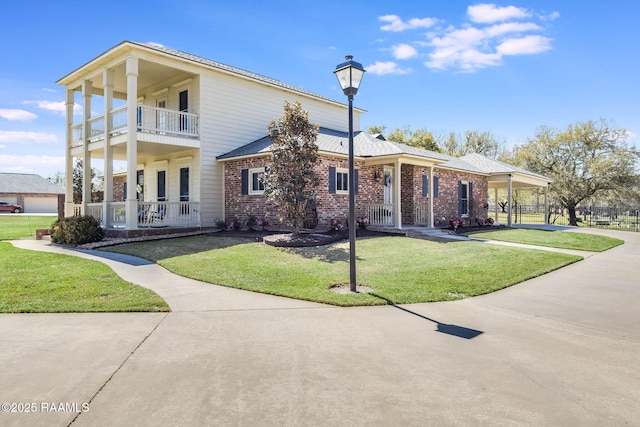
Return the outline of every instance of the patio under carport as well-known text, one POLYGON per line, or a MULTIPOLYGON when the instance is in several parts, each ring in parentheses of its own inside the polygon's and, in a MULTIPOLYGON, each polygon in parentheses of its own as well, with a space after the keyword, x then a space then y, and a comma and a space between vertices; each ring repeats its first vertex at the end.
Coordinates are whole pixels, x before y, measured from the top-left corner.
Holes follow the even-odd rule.
POLYGON ((544 190, 545 225, 548 223, 549 213, 549 199, 548 190, 552 180, 549 178, 499 161, 494 159, 490 159, 474 153, 461 157, 465 162, 469 163, 488 174, 488 188, 490 193, 492 188, 494 195, 495 216, 498 217, 498 190, 502 189, 507 191, 507 226, 512 226, 512 219, 513 191, 517 189, 532 189, 536 188, 544 190))

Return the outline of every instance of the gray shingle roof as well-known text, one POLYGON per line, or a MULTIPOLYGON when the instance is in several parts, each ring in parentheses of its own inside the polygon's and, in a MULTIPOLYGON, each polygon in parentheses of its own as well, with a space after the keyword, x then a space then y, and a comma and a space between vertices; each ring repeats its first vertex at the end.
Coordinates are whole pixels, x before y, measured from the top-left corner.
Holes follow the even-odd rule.
POLYGON ((550 181, 553 181, 549 178, 544 176, 497 160, 488 158, 476 153, 471 153, 460 158, 462 160, 478 168, 479 169, 491 174, 514 173, 518 173, 550 181))
POLYGON ((0 193, 12 193, 35 194, 64 194, 64 189, 52 183, 39 175, 35 174, 5 173, 0 173, 0 193))
MULTIPOLYGON (((441 162, 442 167, 482 174, 486 174, 487 172, 459 158, 384 139, 362 131, 354 132, 354 156, 363 158, 408 155, 441 162)), ((320 127, 316 143, 321 152, 348 155, 348 133, 320 127)), ((258 140, 227 153, 217 157, 221 161, 239 157, 271 153, 272 141, 266 136, 258 140)))

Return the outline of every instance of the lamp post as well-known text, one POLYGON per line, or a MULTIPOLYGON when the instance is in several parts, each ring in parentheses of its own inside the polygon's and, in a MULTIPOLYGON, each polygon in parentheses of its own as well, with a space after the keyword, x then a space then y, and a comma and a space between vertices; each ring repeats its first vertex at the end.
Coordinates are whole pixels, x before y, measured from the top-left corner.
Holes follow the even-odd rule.
POLYGON ((349 172, 348 178, 349 202, 349 241, 350 263, 350 292, 357 292, 356 273, 356 230, 355 207, 355 177, 354 154, 353 119, 353 96, 356 95, 365 70, 360 63, 353 61, 353 56, 347 55, 344 62, 336 66, 334 73, 338 79, 341 87, 344 93, 348 98, 349 128, 349 144, 348 148, 349 152, 348 158, 349 172))

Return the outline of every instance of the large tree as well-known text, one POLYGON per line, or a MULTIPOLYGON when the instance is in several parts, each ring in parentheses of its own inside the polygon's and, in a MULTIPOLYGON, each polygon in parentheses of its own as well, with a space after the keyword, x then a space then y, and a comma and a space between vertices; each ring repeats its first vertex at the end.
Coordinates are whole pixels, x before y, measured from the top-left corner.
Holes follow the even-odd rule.
MULTIPOLYGON (((412 146, 428 150, 439 152, 441 151, 436 137, 430 132, 423 128, 412 131, 410 127, 408 126, 401 128, 397 128, 384 136, 388 140, 403 143, 412 146)), ((374 134, 383 134, 387 126, 371 126, 367 128, 367 132, 374 134)))
POLYGON ((467 154, 474 153, 480 154, 487 157, 496 158, 502 153, 504 142, 499 141, 493 133, 489 131, 478 131, 466 130, 463 135, 457 135, 451 131, 448 138, 443 143, 445 153, 454 156, 463 156, 467 154))
POLYGON ((565 131, 555 130, 545 126, 539 128, 535 136, 517 150, 523 165, 529 170, 547 176, 553 180, 550 187, 552 194, 568 211, 571 225, 577 225, 576 208, 580 203, 592 197, 609 193, 613 191, 626 191, 637 186, 636 169, 640 155, 637 149, 628 145, 626 141, 628 134, 624 129, 615 129, 605 120, 581 122, 569 125, 565 131))
POLYGON ((265 172, 263 179, 265 186, 265 195, 276 204, 286 219, 292 224, 293 234, 298 234, 305 218, 308 204, 314 199, 319 180, 315 172, 314 167, 318 160, 318 147, 316 143, 319 126, 309 122, 308 113, 303 110, 299 102, 290 103, 286 100, 284 108, 284 115, 277 121, 272 121, 268 127, 268 134, 273 142, 271 164, 265 172))

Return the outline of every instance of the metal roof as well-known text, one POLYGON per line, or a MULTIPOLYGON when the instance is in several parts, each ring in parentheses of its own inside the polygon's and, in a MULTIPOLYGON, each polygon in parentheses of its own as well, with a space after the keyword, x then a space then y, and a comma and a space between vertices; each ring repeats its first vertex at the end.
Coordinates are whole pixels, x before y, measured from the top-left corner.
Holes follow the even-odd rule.
POLYGON ((0 173, 0 193, 38 194, 64 194, 64 189, 42 177, 42 176, 35 174, 7 173, 0 173))

